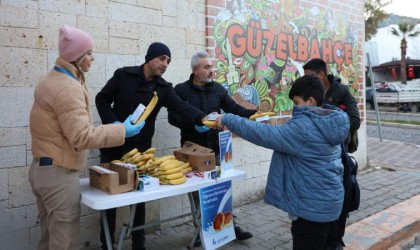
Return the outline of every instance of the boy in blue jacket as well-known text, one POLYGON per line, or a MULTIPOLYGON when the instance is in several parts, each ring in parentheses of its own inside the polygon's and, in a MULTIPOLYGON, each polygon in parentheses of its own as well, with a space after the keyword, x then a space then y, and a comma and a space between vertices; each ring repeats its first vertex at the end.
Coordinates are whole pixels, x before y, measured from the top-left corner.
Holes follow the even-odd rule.
POLYGON ((274 125, 255 122, 232 114, 221 115, 217 118, 216 125, 219 129, 225 126, 232 132, 244 139, 260 146, 274 150, 268 176, 265 194, 265 202, 283 210, 287 212, 292 221, 293 250, 317 249, 321 250, 328 249, 327 242, 333 242, 338 240, 338 226, 337 222, 342 208, 344 193, 342 180, 343 170, 341 159, 341 145, 344 141, 349 131, 349 119, 346 113, 332 106, 322 106, 324 101, 324 88, 320 80, 313 76, 303 76, 295 81, 289 93, 289 98, 293 100, 294 106, 292 118, 285 125, 274 125))

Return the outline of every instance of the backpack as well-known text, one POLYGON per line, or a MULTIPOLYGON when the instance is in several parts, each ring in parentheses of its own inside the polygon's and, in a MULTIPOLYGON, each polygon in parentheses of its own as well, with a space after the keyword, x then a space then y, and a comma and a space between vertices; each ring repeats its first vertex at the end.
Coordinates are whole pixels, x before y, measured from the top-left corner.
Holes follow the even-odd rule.
MULTIPOLYGON (((343 176, 344 194, 344 198, 342 210, 339 219, 339 228, 340 236, 343 237, 345 232, 346 221, 350 212, 358 210, 360 203, 360 189, 356 177, 358 168, 358 164, 356 160, 353 156, 349 156, 345 149, 343 144, 342 147, 342 151, 341 155, 342 161, 344 167, 343 176)), ((343 241, 342 243, 343 247, 344 245, 343 241)))

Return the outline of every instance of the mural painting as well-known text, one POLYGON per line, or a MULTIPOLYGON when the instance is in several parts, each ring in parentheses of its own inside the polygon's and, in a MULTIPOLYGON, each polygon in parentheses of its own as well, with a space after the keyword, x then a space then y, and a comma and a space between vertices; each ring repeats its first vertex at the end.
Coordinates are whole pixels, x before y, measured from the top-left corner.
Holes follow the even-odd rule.
POLYGON ((302 65, 312 58, 321 58, 326 61, 332 74, 342 79, 342 83, 349 85, 352 94, 358 97, 360 46, 357 39, 358 31, 355 24, 350 21, 346 15, 337 10, 318 6, 307 8, 300 7, 302 1, 296 0, 275 1, 271 0, 235 0, 226 2, 227 8, 212 8, 214 16, 209 15, 210 11, 207 10, 207 34, 214 37, 214 41, 207 45, 209 51, 213 51, 216 61, 214 75, 215 81, 223 85, 233 97, 239 96, 247 102, 258 106, 262 112, 271 111, 279 112, 292 110, 293 102, 287 96, 294 80, 303 74, 302 65))

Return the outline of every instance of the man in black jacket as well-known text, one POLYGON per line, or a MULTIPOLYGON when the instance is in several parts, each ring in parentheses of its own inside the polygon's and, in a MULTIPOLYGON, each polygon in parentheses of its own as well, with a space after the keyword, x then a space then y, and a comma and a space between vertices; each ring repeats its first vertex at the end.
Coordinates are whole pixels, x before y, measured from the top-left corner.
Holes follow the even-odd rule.
MULTIPOLYGON (((179 97, 200 110, 207 114, 214 113, 220 114, 222 110, 227 113, 232 113, 244 117, 249 117, 257 112, 257 110, 248 110, 236 103, 229 95, 226 89, 220 84, 213 82, 212 77, 212 65, 207 52, 202 51, 194 54, 191 61, 192 74, 186 82, 178 84, 174 88, 179 97)), ((215 152, 217 164, 220 164, 219 145, 219 131, 215 129, 210 129, 205 126, 198 126, 191 122, 187 121, 181 117, 172 108, 168 108, 168 119, 169 123, 181 129, 181 146, 187 141, 191 141, 200 145, 211 149, 215 152)), ((239 226, 235 226, 235 230, 236 238, 240 240, 245 240, 251 238, 252 234, 248 232, 244 232, 239 226)), ((195 203, 199 205, 198 196, 195 193, 195 203)))
MULTIPOLYGON (((158 101, 154 109, 145 121, 145 125, 142 130, 138 135, 126 140, 124 145, 119 147, 100 149, 101 155, 101 163, 111 162, 113 160, 120 159, 122 155, 135 148, 142 152, 150 148, 155 129, 155 120, 161 108, 164 107, 170 108, 190 123, 199 126, 203 126, 206 114, 182 100, 178 96, 174 91, 172 84, 165 81, 162 77, 166 70, 171 60, 171 54, 169 48, 165 45, 156 41, 150 45, 148 49, 144 64, 140 66, 124 67, 116 70, 113 76, 96 96, 96 105, 103 124, 114 123, 124 121, 126 117, 133 113, 141 102, 146 107, 151 100, 155 90, 157 93, 158 101)), ((144 230, 139 230, 132 233, 132 249, 144 249, 145 237, 144 230)), ((141 203, 137 205, 134 221, 134 227, 145 224, 145 204, 141 203)), ((112 242, 116 242, 114 238, 116 214, 116 209, 110 209, 106 211, 112 242)), ((106 243, 104 235, 103 227, 101 224, 101 236, 102 248, 106 250, 106 243)))
POLYGON ((327 65, 322 59, 316 58, 309 61, 303 66, 304 74, 314 76, 320 78, 324 86, 326 92, 325 95, 325 104, 330 104, 340 108, 349 115, 350 123, 350 128, 349 135, 346 140, 344 144, 346 150, 353 134, 356 133, 360 126, 360 115, 356 100, 350 92, 348 86, 341 83, 341 79, 337 78, 330 74, 327 74, 327 65))

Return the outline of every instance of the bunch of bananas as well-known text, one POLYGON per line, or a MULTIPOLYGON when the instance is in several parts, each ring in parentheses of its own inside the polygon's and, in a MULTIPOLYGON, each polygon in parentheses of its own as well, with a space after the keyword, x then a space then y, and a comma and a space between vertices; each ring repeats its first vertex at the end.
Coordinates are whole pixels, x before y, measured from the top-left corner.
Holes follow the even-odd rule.
POLYGON ((171 184, 173 185, 185 183, 186 179, 185 174, 190 171, 192 171, 190 164, 176 159, 173 155, 168 155, 157 159, 152 163, 156 166, 155 169, 156 171, 151 175, 158 178, 159 178, 160 184, 171 184))
POLYGON ((160 184, 170 184, 174 185, 181 184, 186 182, 185 174, 192 171, 190 164, 176 159, 174 155, 167 155, 160 157, 155 157, 156 148, 150 148, 143 152, 139 152, 136 147, 134 149, 123 155, 121 159, 112 161, 112 163, 127 163, 132 164, 137 166, 137 173, 140 175, 146 175, 153 176, 159 178, 160 184))

